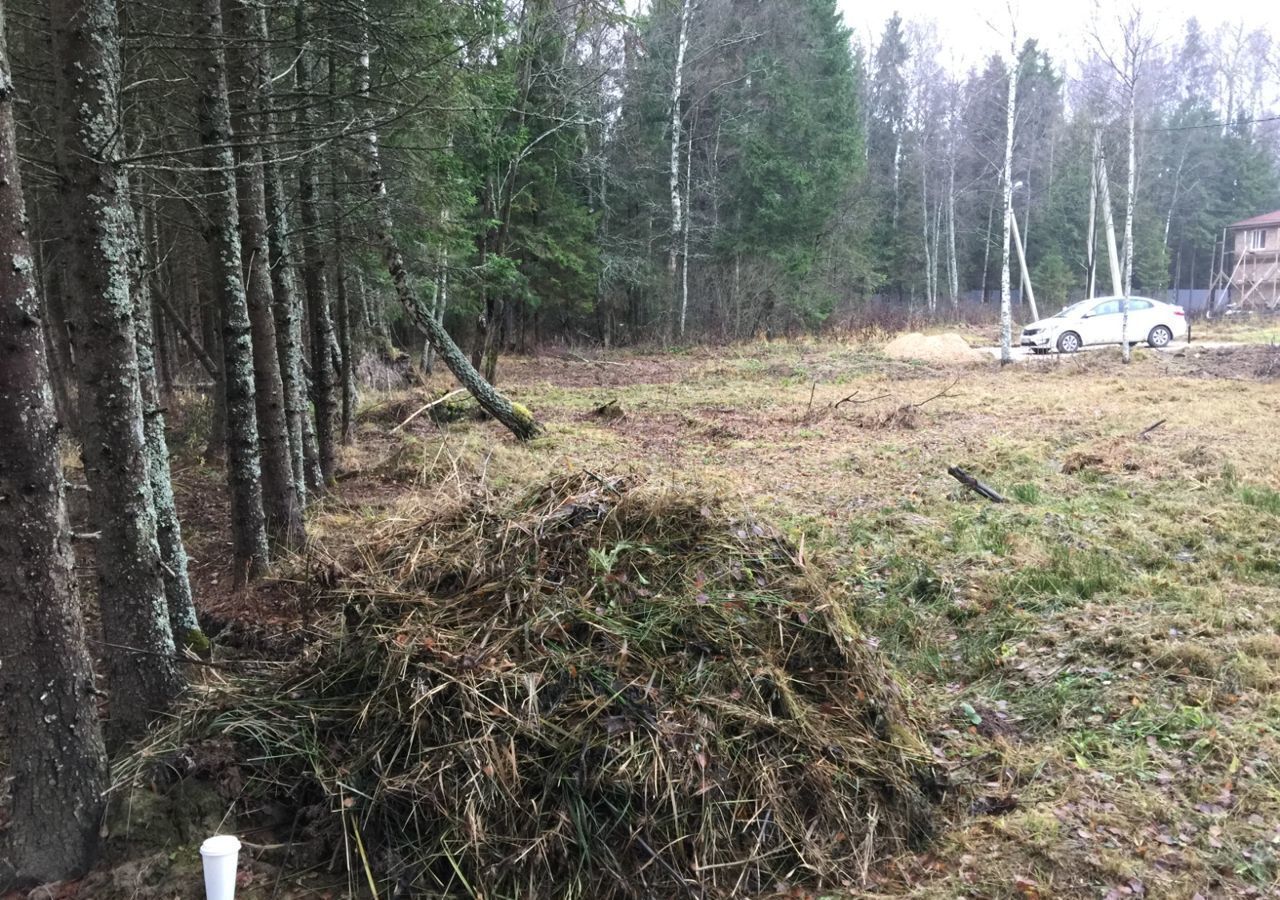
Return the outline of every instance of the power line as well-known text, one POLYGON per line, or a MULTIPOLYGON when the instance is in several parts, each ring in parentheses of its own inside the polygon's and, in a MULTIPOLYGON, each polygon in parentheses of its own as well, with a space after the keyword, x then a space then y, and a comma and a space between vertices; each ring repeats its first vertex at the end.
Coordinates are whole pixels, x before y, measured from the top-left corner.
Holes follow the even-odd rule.
POLYGON ((1253 119, 1174 126, 1143 128, 1138 130, 1146 133, 1161 132, 1174 132, 1204 129, 1222 129, 1245 125, 1252 125, 1280 121, 1280 115, 1272 115, 1253 119))

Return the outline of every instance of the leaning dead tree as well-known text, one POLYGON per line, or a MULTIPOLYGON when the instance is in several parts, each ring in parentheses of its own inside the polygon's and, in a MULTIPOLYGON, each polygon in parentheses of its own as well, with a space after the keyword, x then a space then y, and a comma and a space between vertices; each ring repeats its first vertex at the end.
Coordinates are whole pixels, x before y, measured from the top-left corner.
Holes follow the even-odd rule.
MULTIPOLYGON (((528 410, 514 405, 481 376, 420 297, 412 289, 401 249, 394 232, 392 213, 382 169, 377 130, 370 121, 364 132, 366 178, 375 206, 375 240, 380 248, 398 300, 455 377, 475 398, 479 405, 521 440, 530 440, 541 432, 541 428, 528 410)), ((362 10, 363 37, 361 53, 368 54, 368 19, 362 10)), ((363 91, 367 93, 367 81, 363 91)))

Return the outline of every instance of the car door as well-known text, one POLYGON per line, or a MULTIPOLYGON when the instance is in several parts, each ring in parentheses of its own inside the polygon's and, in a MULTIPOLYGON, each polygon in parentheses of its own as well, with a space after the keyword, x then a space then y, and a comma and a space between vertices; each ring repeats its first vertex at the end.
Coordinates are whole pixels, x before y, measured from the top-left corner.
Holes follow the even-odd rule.
POLYGON ((1153 327, 1159 322, 1160 316, 1155 304, 1151 301, 1144 298, 1130 298, 1129 303, 1129 316, 1128 339, 1131 343, 1145 341, 1153 327))
POLYGON ((1121 321, 1119 300, 1108 300, 1097 303, 1079 322, 1082 342, 1086 345, 1120 342, 1121 321))

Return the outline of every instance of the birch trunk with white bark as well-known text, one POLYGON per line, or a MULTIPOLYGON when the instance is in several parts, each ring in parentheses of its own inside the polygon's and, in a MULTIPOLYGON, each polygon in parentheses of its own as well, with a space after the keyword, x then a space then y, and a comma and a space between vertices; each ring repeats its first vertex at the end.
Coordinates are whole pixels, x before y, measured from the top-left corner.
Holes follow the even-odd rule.
POLYGON ((959 275, 957 251, 955 204, 956 197, 955 188, 955 156, 953 151, 950 162, 947 204, 948 263, 948 281, 951 305, 954 312, 958 313, 960 300, 959 293, 959 275))
POLYGON ((1002 260, 1001 279, 1001 361, 1004 365, 1012 362, 1012 327, 1010 251, 1013 209, 1012 165, 1016 106, 1017 72, 1016 52, 1011 54, 1007 63, 1009 71, 1006 110, 1006 136, 1002 184, 1003 194, 1002 260))
POLYGON ((1137 72, 1138 59, 1136 52, 1129 55, 1128 104, 1128 153, 1124 251, 1124 291, 1121 303, 1122 323, 1121 332, 1122 352, 1124 363, 1130 362, 1131 356, 1128 331, 1129 321, 1129 297, 1131 293, 1134 259, 1133 230, 1136 194, 1136 150, 1137 134, 1136 130, 1137 72))
MULTIPOLYGON (((677 261, 684 224, 684 211, 680 180, 680 151, 682 136, 681 102, 683 91, 684 66, 689 40, 689 29, 692 0, 683 0, 670 104, 671 108, 670 166, 669 177, 672 222, 668 260, 669 284, 674 307, 674 294, 677 289, 677 261)), ((665 317, 665 327, 669 332, 673 316, 670 309, 665 317)), ((682 308, 679 325, 679 337, 684 337, 684 317, 682 308)))

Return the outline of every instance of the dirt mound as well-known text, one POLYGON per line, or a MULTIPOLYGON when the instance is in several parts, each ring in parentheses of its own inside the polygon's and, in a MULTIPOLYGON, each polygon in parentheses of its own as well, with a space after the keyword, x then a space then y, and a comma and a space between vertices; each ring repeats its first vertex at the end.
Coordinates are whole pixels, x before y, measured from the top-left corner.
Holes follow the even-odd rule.
POLYGON ((244 679, 223 682, 181 715, 166 739, 174 748, 220 734, 236 737, 247 784, 268 802, 321 811, 295 828, 324 838, 360 877, 408 894, 546 897, 749 896, 787 884, 844 887, 862 883, 872 862, 926 838, 933 829, 933 771, 895 681, 845 613, 847 600, 799 549, 770 527, 730 515, 713 498, 585 474, 557 478, 513 503, 482 496, 383 533, 361 570, 334 591, 344 606, 281 682, 244 679))
POLYGON ((1245 345, 1203 348, 1193 344, 1173 354, 1171 367, 1178 374, 1191 377, 1203 377, 1268 382, 1280 379, 1280 345, 1272 344, 1245 345))
POLYGON ((934 335, 925 335, 916 331, 899 336, 885 346, 883 352, 888 358, 953 364, 986 362, 988 358, 985 354, 969 345, 961 335, 953 333, 934 335))

